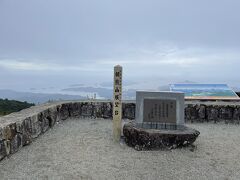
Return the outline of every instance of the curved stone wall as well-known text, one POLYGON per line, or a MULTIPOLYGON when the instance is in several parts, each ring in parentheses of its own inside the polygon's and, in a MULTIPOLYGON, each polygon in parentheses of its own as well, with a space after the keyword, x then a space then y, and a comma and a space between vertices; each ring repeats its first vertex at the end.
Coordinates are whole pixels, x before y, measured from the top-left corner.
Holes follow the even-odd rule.
MULTIPOLYGON (((0 160, 7 156, 16 152, 22 147, 29 144, 40 135, 46 132, 49 128, 53 127, 55 123, 72 117, 87 118, 103 118, 112 119, 112 103, 109 101, 80 101, 66 102, 49 103, 32 107, 0 118, 0 160)), ((194 122, 208 122, 210 121, 217 122, 221 121, 235 123, 240 123, 240 103, 232 103, 234 104, 226 103, 196 103, 186 102, 185 115, 186 120, 194 122)), ((135 119, 135 101, 125 101, 123 104, 123 119, 135 119)))
MULTIPOLYGON (((112 103, 109 101, 92 101, 94 102, 86 101, 77 101, 73 102, 66 102, 50 103, 32 107, 19 112, 10 114, 6 116, 0 118, 0 160, 7 156, 16 152, 23 146, 30 144, 35 138, 44 133, 50 128, 55 125, 56 122, 72 117, 87 118, 112 118, 112 103)), ((135 103, 130 101, 123 104, 123 118, 134 119, 135 115, 135 103)))

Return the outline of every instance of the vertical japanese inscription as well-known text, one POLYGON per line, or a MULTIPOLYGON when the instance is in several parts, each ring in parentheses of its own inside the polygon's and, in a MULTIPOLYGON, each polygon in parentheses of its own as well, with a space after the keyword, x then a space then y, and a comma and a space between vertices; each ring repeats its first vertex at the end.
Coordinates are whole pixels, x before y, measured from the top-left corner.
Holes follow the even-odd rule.
POLYGON ((113 99, 113 133, 114 139, 115 141, 119 141, 121 136, 122 118, 122 67, 119 65, 118 65, 114 67, 114 82, 113 99))
POLYGON ((144 99, 144 113, 143 111, 144 117, 144 122, 153 122, 168 123, 172 123, 176 124, 176 100, 164 99, 144 99))

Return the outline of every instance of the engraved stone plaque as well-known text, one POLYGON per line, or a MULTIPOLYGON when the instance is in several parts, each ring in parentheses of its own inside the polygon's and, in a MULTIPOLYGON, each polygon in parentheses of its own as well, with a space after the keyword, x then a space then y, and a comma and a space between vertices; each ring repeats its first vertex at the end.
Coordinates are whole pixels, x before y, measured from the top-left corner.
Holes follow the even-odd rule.
POLYGON ((176 100, 168 99, 144 99, 143 120, 143 122, 151 122, 168 123, 172 123, 176 124, 176 100))
POLYGON ((172 125, 173 126, 177 125, 179 127, 185 124, 184 117, 184 93, 178 92, 157 92, 141 91, 137 91, 136 94, 136 123, 141 124, 152 127, 153 126, 164 126, 165 129, 168 129, 168 125, 172 125))

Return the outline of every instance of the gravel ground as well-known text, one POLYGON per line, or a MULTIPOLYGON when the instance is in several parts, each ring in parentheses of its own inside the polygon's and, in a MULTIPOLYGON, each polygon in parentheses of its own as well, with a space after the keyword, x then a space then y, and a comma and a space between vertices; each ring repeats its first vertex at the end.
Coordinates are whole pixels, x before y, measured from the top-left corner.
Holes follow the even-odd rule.
POLYGON ((240 179, 240 126, 236 125, 214 124, 189 124, 189 126, 198 130, 202 133, 195 143, 196 148, 185 148, 172 150, 158 151, 137 151, 123 144, 114 143, 112 139, 111 132, 112 122, 108 120, 70 119, 57 125, 41 136, 30 145, 22 148, 19 152, 0 162, 0 179, 76 179, 105 179, 109 180, 116 179, 180 179, 184 180, 191 179, 221 179, 225 180, 230 179, 240 179))

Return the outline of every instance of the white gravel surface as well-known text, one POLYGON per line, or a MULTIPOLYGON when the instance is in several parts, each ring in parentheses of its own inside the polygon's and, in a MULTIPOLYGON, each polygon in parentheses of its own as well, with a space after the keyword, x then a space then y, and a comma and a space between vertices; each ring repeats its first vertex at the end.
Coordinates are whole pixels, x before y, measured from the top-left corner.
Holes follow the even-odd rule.
POLYGON ((204 180, 209 179, 223 180, 232 179, 240 180, 240 125, 210 124, 188 124, 202 133, 195 143, 196 149, 188 148, 160 151, 137 151, 123 144, 114 143, 112 139, 111 132, 112 123, 111 120, 69 119, 54 127, 34 141, 31 145, 24 147, 18 152, 10 157, 0 162, 0 179, 67 179, 71 180, 76 179, 104 179, 108 180, 117 179, 180 179, 184 180, 191 179, 200 179, 204 180))

